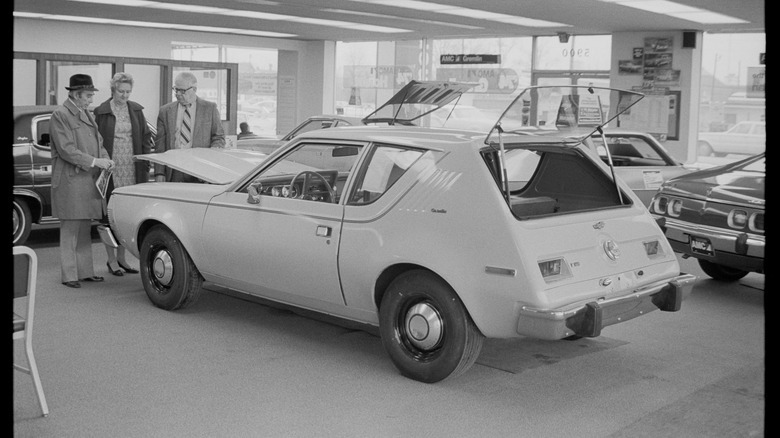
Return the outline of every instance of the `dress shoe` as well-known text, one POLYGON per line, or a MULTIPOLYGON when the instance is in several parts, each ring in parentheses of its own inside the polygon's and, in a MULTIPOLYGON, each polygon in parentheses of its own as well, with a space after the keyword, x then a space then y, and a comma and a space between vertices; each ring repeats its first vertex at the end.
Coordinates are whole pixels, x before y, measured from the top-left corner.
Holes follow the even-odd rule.
POLYGON ((122 276, 124 275, 121 269, 114 270, 112 269, 109 262, 106 263, 106 264, 109 271, 112 275, 117 276, 122 276))
POLYGON ((62 284, 72 288, 80 288, 81 286, 81 284, 77 281, 65 281, 67 282, 63 282, 62 284))
POLYGON ((91 277, 83 278, 78 281, 91 282, 100 282, 104 281, 104 278, 99 276, 93 276, 91 277))
POLYGON ((139 271, 123 264, 121 262, 117 261, 117 264, 127 273, 139 273, 139 271))

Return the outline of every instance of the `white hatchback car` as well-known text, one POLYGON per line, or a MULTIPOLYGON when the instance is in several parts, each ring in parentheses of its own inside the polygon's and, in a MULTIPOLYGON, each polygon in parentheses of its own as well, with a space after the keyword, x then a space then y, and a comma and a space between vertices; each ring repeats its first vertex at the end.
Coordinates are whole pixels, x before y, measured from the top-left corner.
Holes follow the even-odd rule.
MULTIPOLYGON (((563 92, 567 111, 551 116, 533 107, 539 90, 530 89, 514 100, 522 109, 508 108, 490 133, 409 126, 359 126, 311 131, 295 138, 237 178, 226 171, 227 160, 206 170, 211 150, 174 151, 141 157, 201 175, 214 184, 150 183, 116 189, 108 207, 111 226, 118 240, 140 259, 141 281, 150 300, 159 307, 174 311, 196 301, 204 280, 238 292, 376 327, 390 358, 403 375, 424 382, 435 382, 464 372, 476 361, 484 339, 529 336, 550 340, 599 336, 604 328, 657 310, 676 312, 695 282, 695 276, 683 273, 665 236, 640 200, 591 149, 563 129, 563 122, 591 133, 611 121, 593 98, 610 91, 577 88, 563 92), (540 129, 531 125, 533 119, 547 121, 540 129)), ((411 82, 374 115, 378 122, 391 122, 402 113, 398 105, 444 105, 469 88, 446 82, 411 82)), ((428 111, 408 111, 415 119, 428 111)))

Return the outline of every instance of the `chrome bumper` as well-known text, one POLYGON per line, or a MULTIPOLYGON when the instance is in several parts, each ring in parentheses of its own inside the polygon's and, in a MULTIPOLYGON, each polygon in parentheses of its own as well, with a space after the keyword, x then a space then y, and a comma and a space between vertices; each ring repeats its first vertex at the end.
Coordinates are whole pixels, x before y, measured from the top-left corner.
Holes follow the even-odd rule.
POLYGON ((517 326, 517 334, 550 340, 561 339, 569 336, 598 337, 604 327, 626 321, 658 309, 671 312, 680 310, 682 301, 689 295, 696 280, 696 276, 689 274, 682 274, 669 281, 644 287, 624 296, 606 300, 594 301, 563 310, 538 309, 525 306, 521 308, 517 326))

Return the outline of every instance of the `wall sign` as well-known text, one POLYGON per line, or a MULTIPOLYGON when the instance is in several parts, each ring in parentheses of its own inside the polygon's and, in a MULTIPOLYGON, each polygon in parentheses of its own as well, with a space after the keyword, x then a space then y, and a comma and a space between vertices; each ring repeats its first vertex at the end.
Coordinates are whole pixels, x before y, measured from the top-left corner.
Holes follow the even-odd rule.
POLYGON ((444 54, 440 56, 440 65, 463 64, 500 64, 501 60, 501 55, 495 54, 494 55, 488 54, 444 54))

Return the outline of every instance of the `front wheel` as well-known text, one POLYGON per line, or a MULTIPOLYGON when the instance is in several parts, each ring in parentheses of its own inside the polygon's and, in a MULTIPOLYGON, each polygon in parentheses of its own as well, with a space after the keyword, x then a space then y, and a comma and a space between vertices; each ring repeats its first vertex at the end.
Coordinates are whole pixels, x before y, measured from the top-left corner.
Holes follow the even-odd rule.
POLYGON ((152 228, 142 241, 140 251, 140 270, 142 282, 147 295, 154 305, 166 310, 174 310, 183 308, 195 302, 200 295, 203 279, 187 252, 177 237, 165 227, 159 225, 152 228))
POLYGON ((714 279, 719 281, 730 282, 736 281, 746 276, 750 272, 721 265, 701 259, 697 259, 700 266, 705 273, 714 279))
POLYGON ((434 383, 463 373, 475 362, 482 348, 484 337, 474 323, 454 290, 440 278, 426 271, 409 271, 396 278, 388 288, 382 299, 379 313, 380 321, 380 331, 382 342, 392 361, 404 376, 426 383, 434 383))

